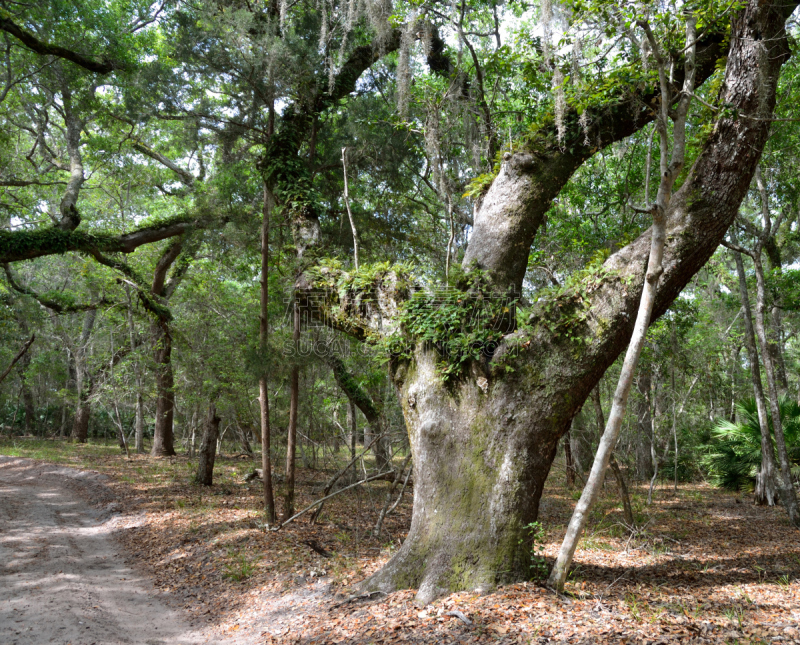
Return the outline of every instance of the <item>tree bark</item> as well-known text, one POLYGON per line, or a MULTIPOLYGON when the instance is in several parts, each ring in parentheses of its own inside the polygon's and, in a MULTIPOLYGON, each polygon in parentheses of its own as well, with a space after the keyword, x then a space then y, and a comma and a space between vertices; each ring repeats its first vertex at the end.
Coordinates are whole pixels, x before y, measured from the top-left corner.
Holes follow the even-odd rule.
POLYGON ((90 405, 88 400, 93 384, 93 380, 88 370, 86 359, 86 354, 89 341, 96 319, 96 309, 90 309, 85 313, 79 343, 75 353, 76 385, 78 400, 72 431, 72 439, 80 443, 85 443, 88 438, 88 429, 90 414, 90 405))
POLYGON ((154 345, 156 400, 155 425, 151 455, 156 456, 175 456, 173 427, 175 398, 174 391, 174 377, 171 360, 172 344, 172 338, 169 324, 164 321, 159 321, 152 326, 154 345))
POLYGON ((566 484, 568 488, 572 488, 575 484, 575 467, 573 461, 571 447, 571 433, 568 431, 564 438, 563 446, 564 445, 565 462, 566 484))
POLYGON ((733 252, 734 258, 736 264, 740 297, 742 304, 745 330, 744 339, 750 365, 751 378, 761 435, 761 464, 757 477, 754 501, 758 504, 773 506, 776 500, 775 479, 776 465, 772 441, 767 414, 766 402, 762 386, 759 358, 755 340, 755 335, 745 272, 741 253, 733 252))
POLYGON ((778 493, 791 522, 795 527, 800 528, 800 510, 792 481, 791 466, 787 452, 780 413, 780 400, 773 362, 769 350, 765 321, 766 297, 766 290, 760 250, 753 257, 755 267, 757 290, 756 321, 756 334, 760 344, 770 397, 770 405, 774 438, 777 451, 781 477, 778 481, 778 493))
POLYGON ((648 480, 653 475, 654 467, 652 456, 651 433, 652 429, 650 397, 651 383, 651 372, 648 365, 640 370, 637 381, 637 387, 640 397, 637 402, 637 432, 635 438, 636 472, 637 478, 648 480))
MULTIPOLYGON (((289 381, 290 393, 289 421, 287 435, 286 478, 286 490, 284 499, 283 522, 294 515, 296 448, 297 425, 299 409, 299 377, 300 367, 296 362, 291 369, 289 381)), ((296 301, 293 310, 293 339, 295 355, 294 360, 298 360, 300 333, 300 311, 296 301)))
POLYGON ((207 486, 211 486, 213 481, 213 471, 215 459, 217 441, 219 434, 220 417, 216 413, 216 407, 213 402, 209 406, 203 435, 199 452, 199 459, 197 471, 195 479, 197 483, 207 486))
POLYGON ((175 404, 174 375, 171 361, 172 343, 171 315, 166 305, 185 275, 189 267, 189 259, 197 249, 197 244, 184 238, 180 238, 167 247, 156 264, 150 294, 160 308, 149 307, 157 319, 152 326, 154 349, 156 393, 156 410, 153 442, 151 456, 175 456, 174 441, 174 412, 175 404), (175 266, 168 281, 166 276, 174 264, 175 266))
MULTIPOLYGON (((274 498, 272 483, 271 452, 271 435, 268 380, 267 373, 263 372, 259 380, 259 401, 261 433, 263 494, 266 523, 272 526, 276 521, 274 498)), ((267 351, 269 335, 269 241, 271 213, 275 205, 275 200, 265 183, 261 240, 260 313, 259 341, 262 353, 267 351)))
MULTIPOLYGON (((557 305, 573 301, 544 297, 533 307, 528 326, 507 335, 488 358, 469 362, 461 379, 445 385, 438 376, 436 349, 416 342, 407 353, 390 360, 390 373, 399 393, 415 464, 414 508, 407 540, 385 567, 362 584, 365 589, 391 590, 418 586, 418 601, 426 603, 439 594, 464 589, 483 590, 527 576, 530 552, 524 527, 536 519, 541 492, 560 439, 596 383, 629 342, 644 282, 651 238, 650 230, 609 258, 589 285, 573 287, 581 302, 565 308, 557 305), (554 323, 571 329, 569 337, 550 331, 554 323)), ((721 104, 731 106, 719 118, 666 212, 667 242, 652 317, 660 317, 720 244, 746 193, 768 134, 779 72, 789 53, 783 24, 796 6, 752 1, 733 17, 729 52, 720 95, 721 104)), ((479 210, 465 266, 480 253, 482 268, 498 276, 515 274, 506 244, 517 246, 512 253, 527 256, 529 237, 511 235, 498 210, 480 215, 486 208, 499 208, 501 193, 510 193, 518 202, 532 203, 541 198, 543 187, 530 180, 512 182, 515 168, 498 176, 479 210)), ((319 307, 335 309, 340 317, 325 315, 328 321, 361 339, 390 330, 381 321, 393 319, 396 299, 403 297, 396 280, 382 276, 381 299, 358 301, 356 290, 329 292, 319 307)), ((535 217, 523 208, 515 218, 535 217)), ((543 181, 562 182, 550 172, 543 181)), ((535 228, 536 221, 523 224, 535 228)))
POLYGON ((88 436, 88 430, 91 410, 90 406, 87 402, 81 401, 78 406, 75 415, 72 433, 72 438, 79 443, 86 443, 88 436))

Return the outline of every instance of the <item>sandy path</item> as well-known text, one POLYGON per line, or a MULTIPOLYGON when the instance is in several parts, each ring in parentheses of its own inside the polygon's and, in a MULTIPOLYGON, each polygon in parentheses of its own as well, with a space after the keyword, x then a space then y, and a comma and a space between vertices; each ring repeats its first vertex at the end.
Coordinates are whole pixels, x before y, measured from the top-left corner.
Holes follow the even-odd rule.
POLYGON ((145 577, 126 565, 119 545, 111 536, 115 523, 112 515, 116 509, 100 475, 16 458, 0 457, 0 642, 4 645, 38 645, 48 643, 79 645, 103 644, 187 645, 208 642, 208 637, 191 629, 182 616, 159 601, 153 587, 145 577))

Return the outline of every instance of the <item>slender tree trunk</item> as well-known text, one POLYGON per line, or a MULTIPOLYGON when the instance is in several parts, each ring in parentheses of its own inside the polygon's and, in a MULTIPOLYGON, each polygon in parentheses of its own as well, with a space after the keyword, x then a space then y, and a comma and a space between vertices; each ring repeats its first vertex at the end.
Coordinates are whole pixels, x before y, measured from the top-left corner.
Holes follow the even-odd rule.
POLYGON ((138 454, 144 453, 144 400, 141 388, 142 388, 140 376, 137 376, 136 383, 137 387, 135 417, 135 449, 138 454))
POLYGON ((750 365, 751 378, 761 435, 761 465, 757 477, 754 501, 760 505, 774 505, 776 500, 776 464, 768 419, 766 402, 762 386, 759 357, 756 345, 753 321, 744 266, 741 253, 733 252, 734 258, 736 264, 740 297, 742 304, 745 329, 744 339, 750 365))
POLYGON ((155 374, 156 390, 156 410, 153 443, 151 454, 155 456, 175 456, 173 426, 175 401, 174 386, 174 377, 171 360, 172 340, 170 327, 166 321, 160 321, 153 325, 153 330, 155 350, 154 355, 156 366, 155 374))
MULTIPOLYGON (((144 453, 144 406, 142 369, 138 357, 135 360, 134 368, 136 389, 136 402, 134 428, 134 436, 135 450, 138 455, 144 453)), ((128 293, 128 323, 131 348, 136 347, 136 333, 129 291, 128 293)))
POLYGON ((781 476, 779 480, 778 493, 793 525, 800 528, 800 510, 792 481, 791 468, 787 452, 780 413, 778 388, 771 356, 770 356, 765 326, 766 290, 762 263, 759 250, 753 257, 755 267, 757 290, 756 321, 756 334, 760 344, 770 397, 770 403, 773 433, 779 461, 781 476))
POLYGON ((731 384, 730 395, 730 409, 728 418, 729 422, 734 423, 736 422, 736 409, 737 387, 736 383, 737 379, 737 374, 739 367, 739 354, 741 350, 741 346, 735 345, 731 349, 731 361, 730 380, 731 384))
POLYGON ((347 418, 346 416, 349 433, 349 441, 351 456, 351 460, 355 460, 358 434, 357 422, 356 407, 352 400, 348 398, 347 418))
POLYGON ((643 24, 657 62, 661 89, 661 104, 656 125, 660 139, 660 160, 661 180, 655 204, 650 210, 653 218, 648 265, 633 333, 625 357, 615 393, 609 418, 599 444, 597 453, 585 487, 573 513, 556 562, 548 579, 549 584, 559 591, 563 591, 565 579, 581 534, 588 518, 588 513, 599 495, 607 467, 621 428, 634 375, 645 340, 656 298, 658 282, 663 272, 662 262, 666 243, 666 219, 674 184, 683 165, 685 153, 685 124, 694 83, 696 42, 696 17, 690 14, 686 19, 686 36, 687 48, 685 66, 684 92, 674 109, 672 118, 674 122, 671 155, 668 134, 669 109, 671 92, 663 59, 648 25, 643 24))
MULTIPOLYGON (((276 521, 276 517, 272 479, 271 454, 271 435, 268 378, 265 370, 259 380, 259 402, 261 433, 263 496, 266 524, 273 525, 276 521)), ((265 182, 261 239, 260 315, 259 339, 262 355, 268 351, 269 343, 269 243, 272 210, 275 205, 275 199, 265 182)), ((273 119, 274 112, 271 106, 270 114, 273 119)))
POLYGON ((78 402, 71 435, 74 440, 80 443, 85 443, 88 438, 88 431, 90 415, 90 405, 88 401, 91 387, 91 377, 89 373, 86 358, 87 349, 96 318, 96 310, 92 309, 86 312, 83 322, 81 335, 75 355, 76 387, 78 394, 78 402))
POLYGON ((671 363, 670 375, 671 383, 671 391, 672 427, 674 443, 674 495, 677 496, 678 490, 678 462, 679 452, 677 426, 677 415, 675 399, 676 395, 675 366, 676 354, 678 346, 675 330, 675 323, 673 319, 671 326, 671 338, 672 342, 671 363))
POLYGON ((654 467, 652 457, 651 433, 652 429, 650 400, 651 380, 651 372, 649 366, 641 368, 637 380, 637 389, 640 395, 638 400, 636 413, 637 419, 637 432, 635 436, 636 476, 640 479, 648 479, 652 476, 654 467))
POLYGON ((566 482, 567 487, 572 488, 575 484, 575 466, 574 466, 571 448, 571 433, 569 431, 564 437, 564 443, 563 441, 564 448, 565 460, 566 482))
MULTIPOLYGON (((628 488, 622 472, 612 454, 609 460, 609 464, 617 482, 620 497, 623 507, 623 516, 626 522, 630 527, 634 527, 634 518, 628 488)), ((592 391, 591 395, 600 436, 601 436, 605 427, 605 419, 600 394, 600 388, 599 383, 592 391)))
POLYGON ((347 149, 345 146, 342 150, 342 158, 344 185, 344 199, 352 233, 354 249, 354 266, 357 271, 359 267, 359 239, 354 219, 352 214, 349 197, 349 187, 347 169, 347 149))
POLYGON ((678 471, 679 451, 677 427, 677 423, 675 411, 675 405, 673 400, 673 421, 672 425, 674 444, 674 495, 677 496, 678 490, 678 471))
MULTIPOLYGON (((290 391, 290 398, 289 419, 287 437, 286 478, 286 491, 284 501, 283 517, 284 521, 294 515, 295 473, 297 428, 299 408, 299 378, 300 366, 295 362, 291 369, 289 381, 290 391)), ((293 338, 295 354, 294 361, 298 360, 300 333, 300 311, 297 303, 295 300, 293 312, 293 338)))
POLYGON ((217 440, 219 433, 219 427, 221 420, 218 415, 217 417, 215 404, 211 403, 209 406, 199 453, 199 459, 197 471, 195 479, 197 483, 207 486, 212 485, 217 440))
POLYGON ((20 379, 24 413, 24 429, 25 433, 31 435, 35 433, 36 427, 36 415, 34 397, 27 378, 27 374, 31 363, 30 355, 26 352, 20 359, 17 365, 17 369, 20 379))
POLYGON ((656 380, 652 393, 652 401, 648 397, 648 405, 652 405, 652 409, 650 417, 651 421, 650 436, 651 459, 653 464, 653 473, 649 483, 649 488, 646 504, 651 506, 654 487, 658 476, 659 462, 656 448, 657 444, 656 435, 656 423, 659 411, 658 404, 658 380, 656 380))
POLYGON ((774 305, 771 310, 771 316, 769 317, 770 325, 769 329, 771 354, 775 368, 775 372, 776 380, 780 394, 785 394, 788 389, 788 380, 784 357, 782 313, 779 306, 774 305))
POLYGON ((628 488, 622 472, 613 454, 612 454, 609 461, 609 465, 613 473, 617 483, 619 494, 623 504, 623 516, 628 527, 633 528, 635 524, 634 516, 632 510, 628 488))
POLYGON ((628 396, 633 380, 634 371, 643 347, 653 308, 658 280, 662 272, 662 259, 666 239, 665 216, 667 202, 659 205, 659 210, 654 212, 654 223, 652 229, 652 239, 648 269, 634 331, 623 365, 608 422, 600 442, 593 466, 588 478, 587 483, 574 511, 555 565, 548 580, 549 584, 558 590, 563 592, 564 582, 577 544, 588 518, 588 513, 599 495, 607 467, 620 430, 626 409, 628 396))

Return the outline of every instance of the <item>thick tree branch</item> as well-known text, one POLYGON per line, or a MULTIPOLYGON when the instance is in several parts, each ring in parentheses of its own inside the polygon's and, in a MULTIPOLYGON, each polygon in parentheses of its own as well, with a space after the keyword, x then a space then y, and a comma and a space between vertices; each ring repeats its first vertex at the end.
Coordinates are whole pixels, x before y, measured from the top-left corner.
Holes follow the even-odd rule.
POLYGON ((370 425, 376 430, 376 435, 380 430, 380 413, 371 398, 363 389, 348 371, 342 359, 334 355, 330 354, 323 357, 323 361, 332 369, 335 380, 339 386, 346 395, 362 412, 370 425))
POLYGON ((101 74, 107 74, 118 69, 124 69, 122 64, 112 61, 104 57, 100 60, 82 54, 59 46, 43 42, 32 33, 14 22, 10 13, 0 8, 0 29, 8 33, 16 38, 32 51, 39 54, 53 56, 70 61, 89 71, 101 74))
POLYGON ((162 254, 157 263, 154 271, 151 292, 154 296, 159 297, 163 295, 164 287, 167 273, 178 257, 183 247, 183 239, 179 238, 172 243, 162 254))
MULTIPOLYGON (((564 116, 564 143, 558 141, 555 125, 544 126, 533 142, 520 142, 513 153, 506 153, 498 175, 483 198, 478 201, 473 229, 463 262, 465 270, 475 263, 478 267, 491 272, 499 286, 510 286, 520 290, 527 266, 529 251, 539 227, 552 202, 579 167, 600 149, 633 134, 654 119, 659 109, 660 91, 652 87, 636 88, 620 87, 619 99, 589 110, 590 124, 585 132, 575 108, 570 108, 564 116)), ((695 63, 694 86, 698 86, 712 74, 719 58, 725 55, 727 42, 724 30, 710 33, 698 41, 695 63)), ((681 84, 684 79, 684 67, 676 63, 673 81, 681 84)))
POLYGON ((166 157, 143 143, 135 140, 132 146, 135 150, 156 161, 174 172, 187 187, 193 187, 196 178, 188 171, 182 168, 166 157))
POLYGON ((143 305, 147 311, 154 315, 161 324, 169 323, 172 319, 171 311, 156 300, 148 290, 142 278, 129 266, 124 262, 108 257, 97 251, 89 252, 97 262, 115 270, 123 274, 126 278, 119 278, 120 281, 131 286, 136 290, 143 305))
MULTIPOLYGON (((72 252, 91 254, 95 252, 106 253, 131 253, 141 246, 184 234, 191 228, 205 228, 210 224, 199 219, 191 220, 184 215, 175 217, 158 224, 143 227, 123 234, 93 233, 78 231, 63 230, 55 227, 32 231, 0 231, 0 262, 16 262, 51 255, 56 255, 72 252)), ((221 224, 224 220, 215 220, 221 224)))
POLYGON ((62 91, 62 98, 64 118, 66 129, 66 146, 69 159, 69 166, 70 178, 60 204, 61 220, 58 226, 65 230, 73 230, 77 228, 81 220, 77 207, 77 202, 81 187, 85 181, 84 169, 80 147, 81 132, 84 126, 84 121, 77 116, 72 106, 72 93, 65 81, 62 91))

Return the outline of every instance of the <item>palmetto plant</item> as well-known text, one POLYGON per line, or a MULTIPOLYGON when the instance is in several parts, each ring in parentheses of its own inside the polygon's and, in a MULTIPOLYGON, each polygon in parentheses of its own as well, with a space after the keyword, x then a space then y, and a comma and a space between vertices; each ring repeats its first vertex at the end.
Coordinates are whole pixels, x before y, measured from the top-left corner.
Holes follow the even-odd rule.
MULTIPOLYGON (((751 490, 755 484, 756 476, 761 464, 761 436, 755 401, 752 397, 737 405, 739 424, 724 420, 718 421, 712 430, 706 453, 703 457, 702 462, 712 484, 730 490, 751 490)), ((800 418, 800 404, 784 395, 778 403, 789 457, 793 465, 792 472, 795 477, 800 476, 800 418)), ((768 412, 768 424, 772 432, 772 419, 768 412)))

